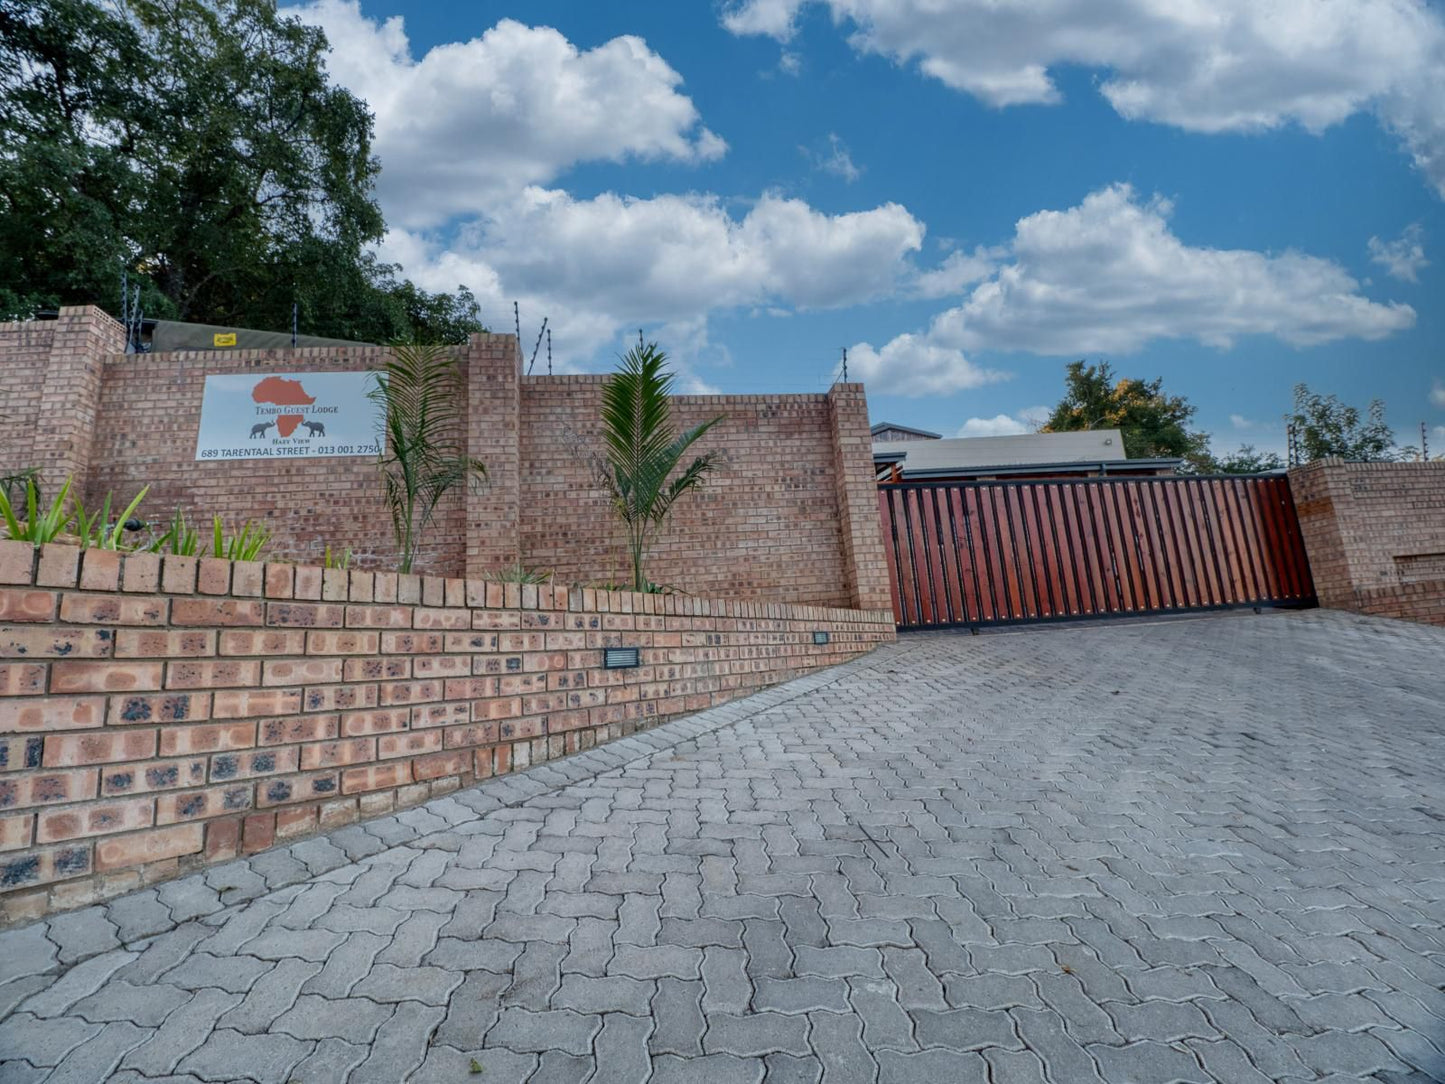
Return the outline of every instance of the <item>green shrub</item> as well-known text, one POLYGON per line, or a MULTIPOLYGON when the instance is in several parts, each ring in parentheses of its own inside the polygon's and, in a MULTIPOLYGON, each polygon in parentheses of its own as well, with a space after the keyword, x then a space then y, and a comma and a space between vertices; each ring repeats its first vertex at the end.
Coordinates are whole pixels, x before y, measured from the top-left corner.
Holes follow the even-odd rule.
POLYGON ((245 521, 238 531, 230 531, 219 515, 213 516, 211 544, 207 550, 203 551, 198 530, 188 523, 183 512, 178 508, 174 513, 168 530, 149 547, 151 551, 181 556, 206 556, 234 560, 258 560, 271 540, 270 532, 260 523, 250 520, 245 521))
POLYGON ((213 556, 232 560, 253 561, 259 559, 271 539, 269 530, 256 521, 246 520, 238 532, 227 533, 221 517, 217 515, 213 519, 213 556))
POLYGON ((337 569, 344 570, 349 569, 353 558, 353 553, 349 546, 344 548, 339 555, 334 554, 331 546, 327 543, 323 557, 323 567, 327 569, 337 569))
POLYGON ((488 574, 487 578, 495 582, 525 584, 537 584, 551 581, 553 575, 550 570, 543 570, 530 567, 518 562, 511 566, 488 574))
POLYGON ((110 519, 112 495, 107 493, 100 509, 94 516, 88 515, 78 497, 74 500, 74 533, 79 539, 81 547, 107 550, 138 549, 140 545, 122 546, 121 542, 126 523, 130 521, 149 489, 146 485, 117 518, 112 526, 110 519))
POLYGON ((23 523, 18 517, 7 493, 0 492, 0 515, 4 521, 8 538, 38 544, 47 543, 66 533, 74 518, 74 513, 66 510, 67 498, 71 488, 71 479, 67 479, 46 509, 41 510, 38 484, 33 476, 25 480, 25 505, 20 509, 27 514, 23 523))

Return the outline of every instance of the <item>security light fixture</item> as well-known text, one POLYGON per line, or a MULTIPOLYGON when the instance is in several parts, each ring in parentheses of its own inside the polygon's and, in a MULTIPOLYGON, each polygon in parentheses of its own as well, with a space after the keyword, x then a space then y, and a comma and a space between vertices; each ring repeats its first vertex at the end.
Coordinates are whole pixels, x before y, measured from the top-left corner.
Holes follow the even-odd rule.
POLYGON ((813 643, 816 645, 825 645, 829 643, 830 639, 830 635, 828 631, 824 630, 815 630, 813 633, 813 643))
POLYGON ((639 666, 640 654, 638 647, 609 647, 604 649, 604 669, 611 669, 635 668, 639 666))

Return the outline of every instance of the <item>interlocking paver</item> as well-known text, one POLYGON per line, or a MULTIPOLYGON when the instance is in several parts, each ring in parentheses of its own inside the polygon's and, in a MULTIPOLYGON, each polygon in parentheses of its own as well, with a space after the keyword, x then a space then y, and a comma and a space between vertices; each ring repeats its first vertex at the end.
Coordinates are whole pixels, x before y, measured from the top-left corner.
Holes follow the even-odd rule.
POLYGON ((1445 1075, 1444 843, 1432 810, 1445 805, 1445 738, 1434 675, 1445 644, 1440 630, 1313 612, 1033 630, 991 636, 919 635, 842 667, 523 774, 490 781, 399 814, 239 861, 0 935, 0 1059, 0 1078, 141 1081, 459 1081, 478 1063, 483 1081, 687 1081, 971 1081, 1317 1081, 1364 1077, 1409 1084, 1445 1075))
POLYGON ((211 988, 200 990, 167 1017, 162 1025, 142 1043, 126 1055, 120 1065, 153 1077, 169 1074, 185 1056, 200 1046, 215 1026, 220 1016, 240 1002, 242 995, 211 988))
POLYGON ((226 1028, 219 1028, 211 1033, 200 1047, 183 1059, 178 1069, 209 1082, 226 1082, 235 1080, 238 1067, 244 1067, 245 1077, 263 1084, 285 1084, 291 1079, 289 1071, 312 1051, 313 1044, 278 1034, 246 1034, 226 1028))

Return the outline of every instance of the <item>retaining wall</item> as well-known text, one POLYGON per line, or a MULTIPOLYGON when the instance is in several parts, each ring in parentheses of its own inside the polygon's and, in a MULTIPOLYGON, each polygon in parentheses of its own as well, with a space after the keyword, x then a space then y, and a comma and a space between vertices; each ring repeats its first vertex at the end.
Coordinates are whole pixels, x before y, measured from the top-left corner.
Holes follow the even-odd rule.
POLYGON ((133 554, 0 541, 0 922, 14 922, 109 896, 289 839, 413 804, 480 779, 583 749, 866 652, 895 635, 892 612, 612 592, 298 566, 133 554), (637 646, 640 667, 604 670, 603 646, 637 646), (829 632, 827 645, 814 644, 815 629, 829 632))

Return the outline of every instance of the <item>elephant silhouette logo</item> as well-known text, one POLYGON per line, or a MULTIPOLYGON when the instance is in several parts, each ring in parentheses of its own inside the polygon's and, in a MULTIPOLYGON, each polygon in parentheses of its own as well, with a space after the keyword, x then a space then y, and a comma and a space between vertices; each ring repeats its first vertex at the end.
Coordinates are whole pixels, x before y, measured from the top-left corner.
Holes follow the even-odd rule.
POLYGON ((325 436, 326 432, 324 424, 319 422, 305 421, 302 424, 308 429, 310 437, 325 436))
POLYGON ((267 430, 276 424, 273 420, 253 425, 250 430, 250 439, 254 439, 260 437, 265 437, 267 430))

